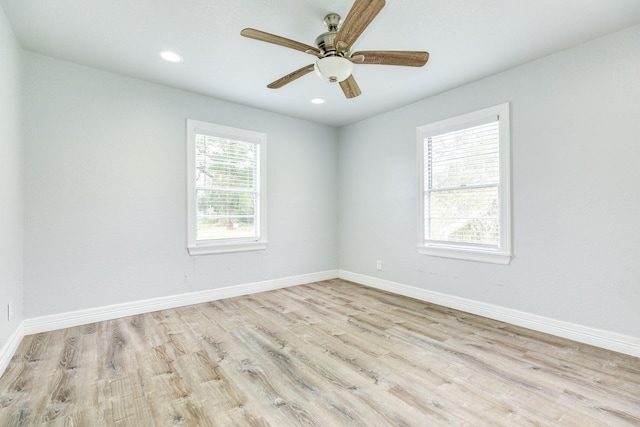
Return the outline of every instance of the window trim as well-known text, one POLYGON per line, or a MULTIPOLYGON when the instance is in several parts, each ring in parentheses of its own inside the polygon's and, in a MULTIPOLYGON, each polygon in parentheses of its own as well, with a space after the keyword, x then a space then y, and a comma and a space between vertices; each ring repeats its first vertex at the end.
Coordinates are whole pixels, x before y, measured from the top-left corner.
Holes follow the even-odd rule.
POLYGON ((267 161, 267 135, 263 133, 196 120, 187 119, 187 249, 190 255, 195 256, 201 255, 263 250, 267 248, 267 161), (199 241, 196 239, 197 233, 197 209, 195 177, 196 170, 195 151, 196 133, 225 138, 252 143, 259 145, 258 178, 258 184, 257 237, 199 241))
POLYGON ((507 102, 501 104, 420 126, 416 128, 418 173, 419 177, 418 190, 418 238, 417 249, 420 254, 433 256, 508 265, 513 257, 512 250, 511 170, 510 137, 510 106, 507 102), (442 242, 427 241, 424 237, 425 222, 424 201, 425 190, 424 185, 425 170, 424 165, 424 138, 435 133, 443 133, 473 126, 492 116, 499 116, 499 176, 498 191, 500 203, 500 235, 498 248, 485 248, 442 242))

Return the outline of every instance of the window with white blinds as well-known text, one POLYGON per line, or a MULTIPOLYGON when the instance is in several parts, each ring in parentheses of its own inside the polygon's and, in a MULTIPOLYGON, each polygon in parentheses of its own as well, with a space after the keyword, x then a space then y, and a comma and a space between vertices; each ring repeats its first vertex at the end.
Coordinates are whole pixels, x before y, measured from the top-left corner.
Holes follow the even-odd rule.
POLYGON ((265 173, 266 135, 259 133, 203 122, 187 120, 188 145, 189 193, 188 250, 193 255, 212 253, 264 249, 266 245, 265 212, 265 173))
POLYGON ((421 175, 420 192, 419 251, 424 254, 500 263, 509 263, 511 256, 509 175, 509 104, 497 106, 417 128, 421 175))

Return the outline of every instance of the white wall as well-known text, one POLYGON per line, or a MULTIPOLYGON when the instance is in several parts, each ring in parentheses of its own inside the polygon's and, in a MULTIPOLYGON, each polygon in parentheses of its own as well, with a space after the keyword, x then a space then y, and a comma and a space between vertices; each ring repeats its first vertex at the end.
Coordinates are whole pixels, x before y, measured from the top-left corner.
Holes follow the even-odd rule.
POLYGON ((238 105, 73 64, 31 53, 24 53, 25 165, 26 222, 25 235, 25 316, 33 317, 144 299, 337 269, 337 131, 333 128, 238 105), (268 133, 268 249, 264 251, 196 257, 190 257, 186 250, 186 118, 201 120, 268 133))
POLYGON ((23 151, 20 134, 21 79, 20 74, 20 49, 2 8, 0 6, 0 51, 2 55, 0 62, 0 349, 3 347, 23 319, 22 299, 23 291, 23 151), (13 302, 14 315, 11 321, 7 321, 7 303, 13 302))
POLYGON ((341 269, 347 271, 583 325, 640 337, 640 84, 640 27, 634 27, 368 120, 340 129, 339 257, 341 269), (515 259, 506 266, 417 255, 417 176, 415 128, 424 124, 507 101, 511 102, 514 247, 515 259), (383 271, 375 271, 376 260, 383 261, 383 271))

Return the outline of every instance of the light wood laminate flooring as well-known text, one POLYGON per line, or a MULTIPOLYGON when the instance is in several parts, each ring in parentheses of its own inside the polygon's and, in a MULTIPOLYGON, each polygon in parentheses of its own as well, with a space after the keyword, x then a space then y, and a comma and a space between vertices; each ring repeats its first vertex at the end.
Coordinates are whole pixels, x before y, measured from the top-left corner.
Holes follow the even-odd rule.
POLYGON ((478 426, 640 426, 640 359, 627 356, 336 279, 317 283, 69 328, 25 337, 0 381, 0 426, 10 426, 478 426))

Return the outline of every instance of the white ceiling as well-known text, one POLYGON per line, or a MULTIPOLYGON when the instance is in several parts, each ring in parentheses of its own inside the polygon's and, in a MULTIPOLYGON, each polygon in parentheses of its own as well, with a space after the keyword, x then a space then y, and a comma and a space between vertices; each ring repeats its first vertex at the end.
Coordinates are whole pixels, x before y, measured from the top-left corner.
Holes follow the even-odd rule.
POLYGON ((325 29, 322 20, 328 12, 336 12, 345 17, 354 0, 0 0, 2 6, 23 48, 30 51, 218 98, 335 126, 345 125, 427 97, 613 32, 640 23, 640 0, 390 0, 354 45, 354 50, 427 50, 431 55, 426 67, 418 68, 355 64, 354 74, 363 94, 355 99, 346 99, 338 85, 324 82, 311 73, 278 90, 266 89, 267 84, 313 61, 313 56, 279 46, 241 37, 240 30, 251 27, 311 45, 325 29), (158 57, 158 51, 172 49, 185 57, 184 62, 177 64, 165 62, 158 57), (325 105, 313 105, 308 101, 314 97, 326 98, 325 105))

